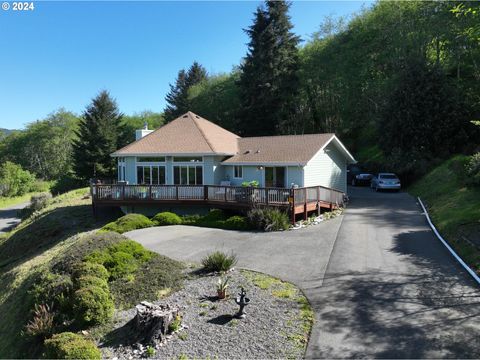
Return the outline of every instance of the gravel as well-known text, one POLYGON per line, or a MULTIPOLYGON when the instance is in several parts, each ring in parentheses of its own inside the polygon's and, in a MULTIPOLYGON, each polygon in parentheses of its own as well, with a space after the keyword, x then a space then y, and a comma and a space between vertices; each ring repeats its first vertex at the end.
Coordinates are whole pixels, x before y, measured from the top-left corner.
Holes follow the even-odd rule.
MULTIPOLYGON (((255 277, 264 275, 242 270, 234 270, 228 273, 230 278, 229 287, 230 298, 223 300, 216 300, 216 283, 219 275, 195 276, 185 281, 183 289, 155 303, 168 303, 181 306, 182 326, 180 330, 168 336, 166 342, 154 344, 156 358, 210 358, 275 359, 287 357, 297 359, 303 358, 306 345, 303 321, 300 316, 300 305, 296 302, 301 293, 290 284, 275 281, 260 288, 254 284, 255 277), (251 301, 245 309, 247 315, 245 319, 233 318, 238 309, 233 298, 239 293, 240 286, 244 286, 251 301), (280 294, 282 289, 290 289, 290 295, 280 294)), ((135 315, 135 308, 116 313, 114 330, 106 335, 104 343, 99 344, 105 358, 127 359, 146 358, 146 344, 129 344, 133 337, 128 323, 135 315)))

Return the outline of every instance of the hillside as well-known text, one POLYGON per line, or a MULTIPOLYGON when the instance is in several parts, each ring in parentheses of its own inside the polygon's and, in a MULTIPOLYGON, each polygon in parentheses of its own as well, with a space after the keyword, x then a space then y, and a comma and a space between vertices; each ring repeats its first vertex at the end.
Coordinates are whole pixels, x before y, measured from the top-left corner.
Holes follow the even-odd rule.
MULTIPOLYGON (((116 214, 106 215, 96 221, 92 215, 91 202, 87 188, 83 188, 55 197, 45 208, 33 214, 10 233, 0 236, 0 331, 0 358, 39 358, 44 350, 41 336, 26 336, 26 325, 33 317, 34 303, 52 304, 56 319, 66 319, 54 324, 51 328, 54 333, 75 330, 76 323, 71 322, 76 314, 70 309, 72 302, 80 300, 74 297, 70 286, 76 266, 95 251, 99 254, 106 249, 117 247, 124 252, 115 261, 116 266, 125 273, 125 278, 119 277, 102 285, 108 290, 114 300, 116 309, 136 303, 141 299, 157 299, 159 292, 166 288, 175 289, 180 279, 180 265, 173 261, 160 255, 149 252, 138 244, 133 244, 119 233, 107 232, 100 233, 92 230, 98 229, 114 218, 116 214), (138 256, 138 260, 132 260, 133 255, 138 256)), ((96 328, 87 328, 94 339, 108 331, 109 322, 96 328)))
POLYGON ((436 167, 414 184, 409 190, 413 195, 421 197, 427 207, 433 222, 440 232, 456 250, 479 274, 480 271, 480 188, 468 187, 464 184, 465 174, 465 161, 467 157, 460 155, 452 158, 436 167))

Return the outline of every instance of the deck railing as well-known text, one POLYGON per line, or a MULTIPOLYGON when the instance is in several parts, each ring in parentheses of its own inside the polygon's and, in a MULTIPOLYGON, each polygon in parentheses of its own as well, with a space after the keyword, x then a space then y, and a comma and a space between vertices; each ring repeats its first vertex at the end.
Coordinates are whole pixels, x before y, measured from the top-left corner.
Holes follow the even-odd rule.
POLYGON ((295 208, 301 205, 318 204, 336 206, 342 206, 344 201, 344 193, 338 190, 321 186, 294 188, 282 188, 272 187, 268 188, 233 186, 207 185, 136 185, 114 184, 94 184, 91 188, 93 203, 98 204, 106 203, 120 205, 130 203, 157 203, 166 202, 170 203, 183 202, 238 204, 244 206, 264 205, 269 206, 291 207, 295 208))

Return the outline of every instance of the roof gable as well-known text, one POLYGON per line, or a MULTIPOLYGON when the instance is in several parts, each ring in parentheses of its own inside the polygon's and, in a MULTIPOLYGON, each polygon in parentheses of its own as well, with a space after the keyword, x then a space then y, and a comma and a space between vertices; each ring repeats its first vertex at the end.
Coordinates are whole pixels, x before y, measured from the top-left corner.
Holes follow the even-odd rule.
POLYGON ((132 155, 161 154, 212 154, 233 155, 238 151, 237 142, 238 136, 203 118, 191 112, 187 113, 172 121, 140 139, 113 153, 114 156, 132 155))

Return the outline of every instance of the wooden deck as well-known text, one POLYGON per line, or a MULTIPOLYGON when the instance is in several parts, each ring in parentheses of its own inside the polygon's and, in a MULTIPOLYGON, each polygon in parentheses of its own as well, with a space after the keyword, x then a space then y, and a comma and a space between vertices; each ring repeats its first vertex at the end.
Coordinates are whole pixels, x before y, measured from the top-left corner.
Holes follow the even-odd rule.
POLYGON ((96 184, 91 186, 92 203, 95 214, 97 206, 133 206, 176 205, 202 205, 220 208, 245 210, 254 207, 276 207, 289 212, 293 222, 297 214, 303 214, 306 219, 309 212, 315 211, 319 213, 322 208, 331 209, 343 206, 344 198, 344 192, 320 186, 299 188, 262 188, 234 186, 200 185, 150 185, 96 184))

